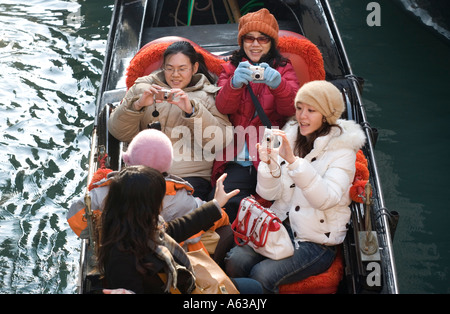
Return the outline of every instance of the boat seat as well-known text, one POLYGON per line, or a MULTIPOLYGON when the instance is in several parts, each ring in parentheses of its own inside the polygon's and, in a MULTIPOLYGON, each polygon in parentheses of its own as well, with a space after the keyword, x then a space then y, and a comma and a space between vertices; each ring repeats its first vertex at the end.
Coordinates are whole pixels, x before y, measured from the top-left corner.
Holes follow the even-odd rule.
POLYGON ((126 87, 130 88, 134 83, 137 78, 148 75, 154 71, 160 69, 162 65, 164 52, 169 45, 177 41, 187 41, 191 43, 197 51, 203 55, 208 70, 213 74, 217 76, 219 75, 222 69, 221 64, 225 62, 224 58, 219 56, 214 55, 190 40, 182 37, 174 36, 166 36, 152 41, 143 46, 132 59, 127 69, 126 87))
MULTIPOLYGON (((148 43, 141 48, 131 60, 127 70, 126 87, 130 88, 134 83, 137 78, 147 75, 160 68, 162 64, 162 57, 165 50, 170 44, 176 41, 183 40, 189 41, 199 53, 203 54, 207 68, 213 74, 219 76, 222 70, 221 64, 225 62, 229 56, 222 56, 215 55, 188 39, 176 36, 167 36, 159 38, 148 43)), ((309 81, 325 79, 325 72, 323 59, 320 50, 310 41, 306 37, 290 31, 280 30, 278 47, 282 55, 290 59, 296 73, 300 86, 309 81)))
POLYGON ((343 256, 341 247, 339 246, 336 254, 336 258, 328 269, 324 272, 317 275, 311 276, 300 281, 289 284, 279 285, 279 294, 335 294, 338 290, 339 284, 343 277, 344 268, 343 263, 343 256))
POLYGON ((323 58, 321 53, 315 44, 305 37, 297 33, 285 30, 279 30, 279 40, 278 47, 282 55, 290 60, 293 66, 301 87, 306 82, 317 80, 325 80, 325 71, 323 58))

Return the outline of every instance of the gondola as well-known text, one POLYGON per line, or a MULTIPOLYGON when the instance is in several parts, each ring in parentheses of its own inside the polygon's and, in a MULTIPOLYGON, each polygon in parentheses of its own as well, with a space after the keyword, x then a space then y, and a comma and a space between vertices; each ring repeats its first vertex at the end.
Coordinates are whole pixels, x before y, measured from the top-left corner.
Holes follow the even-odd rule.
MULTIPOLYGON (((340 267, 341 275, 332 293, 354 294, 371 293, 398 294, 398 283, 392 242, 399 214, 386 208, 374 153, 377 131, 368 123, 362 100, 363 79, 353 73, 329 4, 327 0, 273 0, 247 1, 235 0, 213 1, 190 1, 168 0, 164 1, 116 0, 109 32, 101 82, 97 97, 96 117, 91 137, 91 147, 87 182, 91 181, 95 171, 105 166, 116 171, 122 166, 121 155, 124 145, 108 133, 107 122, 110 113, 120 102, 129 86, 132 75, 138 76, 148 72, 154 64, 141 65, 137 73, 130 70, 139 55, 145 52, 152 44, 169 42, 175 38, 185 38, 196 44, 200 50, 210 57, 211 66, 216 65, 237 48, 237 21, 243 14, 265 7, 275 16, 286 39, 307 41, 319 54, 322 62, 319 74, 309 74, 305 81, 315 79, 315 75, 320 75, 340 88, 346 103, 346 118, 355 120, 362 126, 367 138, 366 144, 362 149, 370 176, 367 187, 371 187, 371 197, 366 198, 364 202, 352 202, 352 217, 347 236, 340 249, 341 262, 340 267)), ((84 294, 101 287, 101 281, 95 271, 95 257, 93 253, 94 239, 81 239, 79 278, 77 287, 78 293, 84 294)), ((92 210, 87 206, 85 215, 89 226, 93 227, 92 210)), ((331 292, 319 288, 312 293, 331 292)), ((311 53, 305 52, 303 59, 308 58, 311 53)), ((285 293, 296 293, 295 288, 285 293)), ((295 58, 296 50, 291 56, 295 58)))

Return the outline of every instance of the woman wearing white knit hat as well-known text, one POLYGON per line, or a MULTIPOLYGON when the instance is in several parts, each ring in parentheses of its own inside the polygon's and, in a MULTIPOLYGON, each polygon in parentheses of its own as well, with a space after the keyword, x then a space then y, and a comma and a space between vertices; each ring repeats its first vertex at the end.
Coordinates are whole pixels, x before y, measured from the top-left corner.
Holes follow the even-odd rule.
POLYGON ((271 260, 256 253, 248 246, 233 248, 226 261, 226 269, 230 276, 248 276, 261 282, 265 289, 270 292, 277 292, 279 285, 292 283, 325 271, 333 262, 336 252, 335 247, 344 240, 350 216, 349 206, 351 202, 349 192, 355 173, 356 152, 364 145, 365 136, 360 126, 353 121, 339 119, 345 108, 341 92, 332 84, 325 81, 315 81, 304 84, 298 91, 295 99, 296 121, 288 122, 282 130, 273 130, 281 139, 282 145, 275 149, 268 149, 267 146, 257 144, 261 162, 258 168, 258 178, 257 191, 260 196, 268 200, 275 200, 271 208, 282 221, 288 219, 292 232, 293 244, 295 248, 293 256, 280 260, 271 260))

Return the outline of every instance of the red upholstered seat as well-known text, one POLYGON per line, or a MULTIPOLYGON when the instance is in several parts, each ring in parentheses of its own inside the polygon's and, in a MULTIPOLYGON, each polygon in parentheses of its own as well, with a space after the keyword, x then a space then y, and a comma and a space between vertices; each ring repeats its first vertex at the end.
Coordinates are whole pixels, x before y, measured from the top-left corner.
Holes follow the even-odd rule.
POLYGON ((205 59, 205 63, 209 71, 214 74, 219 75, 222 69, 221 65, 224 61, 221 57, 214 55, 205 49, 193 42, 183 37, 171 36, 165 36, 148 43, 139 50, 130 62, 127 71, 127 75, 126 82, 127 88, 130 88, 134 83, 137 78, 147 75, 160 68, 162 64, 162 59, 164 52, 169 45, 176 41, 188 41, 193 45, 197 52, 201 53, 205 59))
POLYGON ((315 44, 305 37, 299 34, 290 31, 280 30, 279 33, 279 40, 278 47, 283 56, 289 59, 293 65, 295 71, 301 87, 306 82, 317 80, 325 80, 325 72, 322 54, 315 44))
POLYGON ((279 291, 280 294, 333 294, 337 292, 339 284, 342 279, 343 275, 343 256, 340 248, 339 247, 336 257, 334 261, 327 271, 317 275, 309 277, 303 280, 291 284, 281 285, 280 284, 279 291))
MULTIPOLYGON (((224 63, 227 56, 217 56, 211 53, 190 40, 182 37, 172 36, 167 36, 155 40, 148 43, 139 50, 130 62, 127 71, 126 85, 129 89, 134 83, 137 78, 147 75, 161 67, 163 54, 166 48, 172 43, 176 41, 183 40, 189 41, 195 48, 199 52, 204 56, 205 62, 210 72, 218 76, 221 72, 222 68, 221 64, 224 63)), ((291 60, 301 86, 306 82, 314 80, 321 80, 325 79, 325 73, 323 59, 319 50, 313 43, 303 36, 289 31, 280 30, 278 47, 283 55, 291 60)))

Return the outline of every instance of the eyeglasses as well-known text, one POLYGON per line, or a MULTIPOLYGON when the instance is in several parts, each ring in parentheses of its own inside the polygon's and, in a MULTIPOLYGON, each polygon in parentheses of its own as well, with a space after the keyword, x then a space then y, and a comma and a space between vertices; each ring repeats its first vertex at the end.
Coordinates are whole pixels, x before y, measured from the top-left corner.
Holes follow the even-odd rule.
POLYGON ((242 38, 245 43, 253 43, 256 39, 259 44, 266 44, 270 41, 270 37, 264 36, 259 37, 255 37, 248 35, 244 35, 242 38))
POLYGON ((176 69, 171 67, 167 67, 163 69, 166 73, 171 74, 175 74, 173 73, 178 72, 178 74, 182 75, 188 72, 188 71, 192 69, 188 67, 180 68, 176 69))

